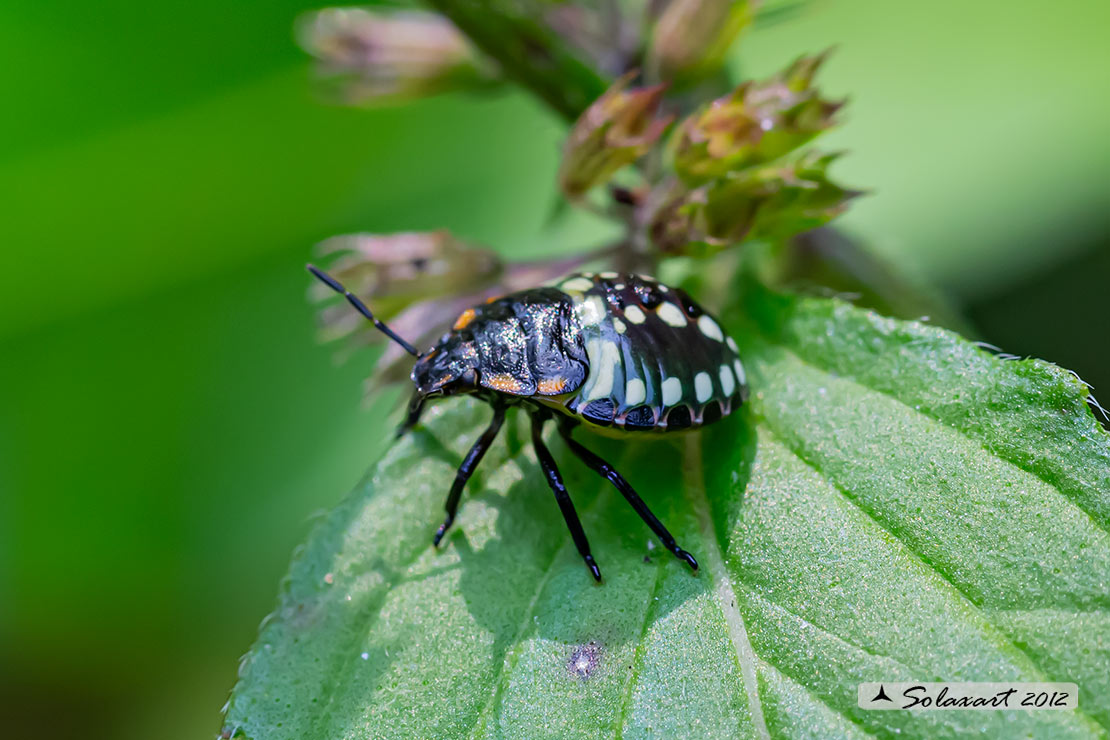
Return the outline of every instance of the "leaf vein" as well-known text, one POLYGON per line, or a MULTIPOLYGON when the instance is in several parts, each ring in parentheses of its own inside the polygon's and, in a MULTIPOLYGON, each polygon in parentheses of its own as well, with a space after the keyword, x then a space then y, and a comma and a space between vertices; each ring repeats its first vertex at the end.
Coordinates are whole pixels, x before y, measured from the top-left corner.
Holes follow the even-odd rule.
MULTIPOLYGON (((519 659, 521 642, 533 618, 539 598, 554 572, 554 567, 563 553, 572 543, 568 537, 554 552, 549 562, 543 570, 543 576, 539 581, 516 633, 510 643, 511 647, 497 667, 491 683, 493 690, 488 701, 476 718, 470 732, 470 737, 477 737, 480 729, 488 726, 488 722, 499 706, 507 678, 515 667, 519 659)), ((596 508, 608 491, 599 483, 599 493, 579 514, 584 514, 596 508)))
MULTIPOLYGON (((380 589, 380 593, 371 601, 360 624, 361 631, 367 634, 380 615, 383 604, 394 588, 404 582, 404 577, 395 581, 397 574, 402 574, 418 560, 425 551, 422 547, 401 566, 389 568, 390 575, 380 589)), ((317 717, 315 737, 325 737, 329 735, 324 726, 330 717, 330 713, 337 696, 336 688, 344 683, 343 679, 354 672, 357 654, 353 651, 348 651, 346 657, 341 659, 341 665, 334 674, 330 685, 320 691, 328 696, 327 703, 317 717)))
MULTIPOLYGON (((801 462, 812 470, 834 490, 841 498, 863 514, 881 530, 886 533, 906 551, 933 572, 953 590, 958 597, 965 601, 978 613, 982 616, 985 622, 993 627, 1004 637, 1001 631, 987 616, 981 605, 968 593, 953 581, 940 565, 934 562, 926 555, 913 548, 910 543, 884 524, 874 512, 851 494, 842 486, 824 473, 796 447, 788 443, 784 436, 776 433, 772 429, 772 434, 778 442, 801 462)), ((1004 639, 1024 655, 1043 677, 1043 673, 1030 656, 1007 638, 1004 639)))
MULTIPOLYGON (((876 515, 825 474, 799 451, 785 441, 784 437, 772 431, 772 435, 799 460, 824 480, 846 501, 851 504, 901 545, 904 549, 937 575, 955 591, 982 619, 983 623, 989 626, 1000 640, 1009 646, 1026 660, 1041 680, 1048 680, 1048 674, 1031 653, 1021 647, 996 623, 990 617, 990 612, 987 610, 954 582, 949 577, 938 565, 933 563, 928 557, 911 547, 909 543, 882 523, 876 515)), ((1081 709, 1075 712, 1102 726, 1096 720, 1081 709)), ((769 424, 765 418, 764 423, 769 424)))
POLYGON ((727 625, 729 637, 736 654, 748 700, 752 721, 757 735, 763 740, 771 740, 763 713, 759 695, 755 666, 756 655, 748 637, 743 617, 736 606, 736 598, 731 586, 720 545, 710 511, 702 464, 701 436, 691 435, 686 440, 685 490, 698 517, 706 549, 707 571, 711 574, 719 604, 727 625))
POLYGON ((838 374, 810 359, 784 344, 776 344, 800 363, 820 372, 855 386, 889 398, 912 413, 931 420, 957 432, 964 438, 978 444, 988 455, 1011 465, 1015 468, 1039 480, 1077 509, 1087 515, 1094 526, 1105 534, 1110 535, 1110 529, 1075 497, 1070 495, 1048 477, 1012 456, 1008 456, 983 440, 969 434, 963 430, 948 423, 935 414, 931 414, 907 402, 893 393, 866 383, 856 377, 838 374))
POLYGON ((849 714, 833 706, 827 699, 808 688, 795 676, 785 670, 780 666, 770 661, 764 661, 764 664, 781 675, 799 688, 816 701, 861 730, 867 738, 877 738, 861 721, 849 714))
MULTIPOLYGON (((386 572, 387 576, 378 596, 374 598, 365 610, 360 625, 362 633, 368 633, 380 616, 385 601, 394 589, 410 581, 412 577, 406 572, 428 549, 424 546, 415 549, 411 557, 405 559, 401 564, 389 566, 386 572)), ((357 665, 357 652, 351 651, 342 660, 340 668, 335 672, 333 682, 321 693, 326 693, 328 697, 327 703, 316 719, 316 737, 325 737, 329 735, 323 726, 330 715, 330 711, 337 697, 336 687, 342 685, 342 679, 352 673, 357 665)), ((505 457, 502 465, 513 463, 526 456, 523 449, 505 457)), ((474 481, 480 483, 481 479, 474 481)))
MULTIPOLYGON (((870 650, 816 623, 809 618, 790 609, 777 600, 756 589, 753 584, 740 578, 741 584, 750 595, 814 628, 823 634, 827 635, 846 645, 872 657, 882 660, 888 660, 897 664, 912 673, 914 669, 897 658, 870 650)), ((773 665, 779 666, 764 656, 763 660, 773 665)))
POLYGON ((621 740, 626 722, 628 709, 632 702, 632 697, 643 665, 647 632, 653 622, 656 611, 656 598, 661 590, 664 582, 665 562, 659 562, 656 566, 656 578, 648 602, 636 647, 634 652, 632 668, 623 693, 619 713, 619 721, 614 734, 615 740, 621 740))

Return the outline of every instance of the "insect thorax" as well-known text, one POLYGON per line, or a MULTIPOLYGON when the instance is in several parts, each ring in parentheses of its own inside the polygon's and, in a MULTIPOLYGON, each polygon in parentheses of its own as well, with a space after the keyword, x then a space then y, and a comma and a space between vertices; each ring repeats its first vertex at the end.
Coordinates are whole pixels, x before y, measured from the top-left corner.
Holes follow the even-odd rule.
POLYGON ((427 377, 429 368, 439 365, 445 368, 459 356, 465 356, 473 369, 475 385, 470 390, 484 390, 516 397, 552 396, 569 393, 580 387, 587 375, 586 356, 571 297, 556 288, 542 287, 514 293, 464 311, 451 329, 432 350, 421 357, 412 376, 420 389, 419 377, 427 377))

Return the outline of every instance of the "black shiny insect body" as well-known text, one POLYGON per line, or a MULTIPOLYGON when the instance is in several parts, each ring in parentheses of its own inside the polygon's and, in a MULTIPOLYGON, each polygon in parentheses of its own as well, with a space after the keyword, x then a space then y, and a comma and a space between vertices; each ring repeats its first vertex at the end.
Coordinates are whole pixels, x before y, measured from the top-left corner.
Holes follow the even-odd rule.
POLYGON ((577 548, 596 580, 601 575, 558 468, 541 435, 546 422, 554 418, 561 437, 575 455, 618 489, 668 550, 697 570, 697 560, 679 545, 624 478, 613 467, 572 438, 572 429, 581 422, 607 434, 629 437, 646 433, 671 433, 695 429, 733 413, 747 397, 746 379, 735 342, 723 332, 719 324, 684 293, 644 276, 613 273, 575 274, 553 285, 514 293, 464 311, 433 348, 421 354, 374 317, 368 308, 331 277, 311 265, 309 271, 340 293, 382 331, 417 358, 411 376, 415 387, 402 433, 416 424, 428 399, 472 393, 492 405, 493 418, 460 466, 446 502, 446 518, 432 539, 437 546, 454 520, 465 484, 498 434, 509 406, 525 407, 532 419, 532 444, 577 548))

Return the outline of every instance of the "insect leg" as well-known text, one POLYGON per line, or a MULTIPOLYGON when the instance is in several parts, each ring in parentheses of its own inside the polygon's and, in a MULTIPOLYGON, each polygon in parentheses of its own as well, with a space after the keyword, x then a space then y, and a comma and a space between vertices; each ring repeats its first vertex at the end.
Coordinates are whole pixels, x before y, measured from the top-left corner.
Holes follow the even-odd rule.
POLYGON ((677 557, 689 564, 695 572, 698 568, 697 560, 688 552, 679 547, 674 538, 663 524, 653 513, 627 481, 607 462, 573 439, 571 435, 572 425, 567 423, 559 423, 559 431, 571 451, 589 467, 610 481, 620 492, 661 541, 663 545, 677 557))
POLYGON ((456 515, 460 499, 464 488, 468 480, 495 439, 501 427, 505 417, 505 407, 502 403, 492 402, 494 414, 488 427, 474 444, 467 454, 456 473, 456 477, 445 503, 446 517, 435 533, 433 540, 433 546, 438 546, 444 535, 453 522, 456 515))
POLYGON ((405 421, 397 428, 396 436, 400 438, 413 429, 418 422, 425 405, 426 397, 417 392, 415 392, 410 399, 405 421))
POLYGON ((600 582, 601 577, 600 571, 590 551, 590 547, 576 511, 552 456, 542 439, 542 431, 546 418, 537 413, 532 415, 532 439, 537 458, 559 505, 576 547, 596 581, 600 582))

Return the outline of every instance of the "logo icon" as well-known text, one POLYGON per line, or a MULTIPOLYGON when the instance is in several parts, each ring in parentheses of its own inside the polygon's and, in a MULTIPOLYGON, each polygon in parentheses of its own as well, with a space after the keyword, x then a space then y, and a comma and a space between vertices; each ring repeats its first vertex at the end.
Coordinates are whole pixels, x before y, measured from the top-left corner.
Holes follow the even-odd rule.
POLYGON ((877 701, 882 700, 892 702, 893 700, 888 697, 885 692, 883 684, 880 684, 879 690, 877 696, 873 697, 872 701, 877 701))

